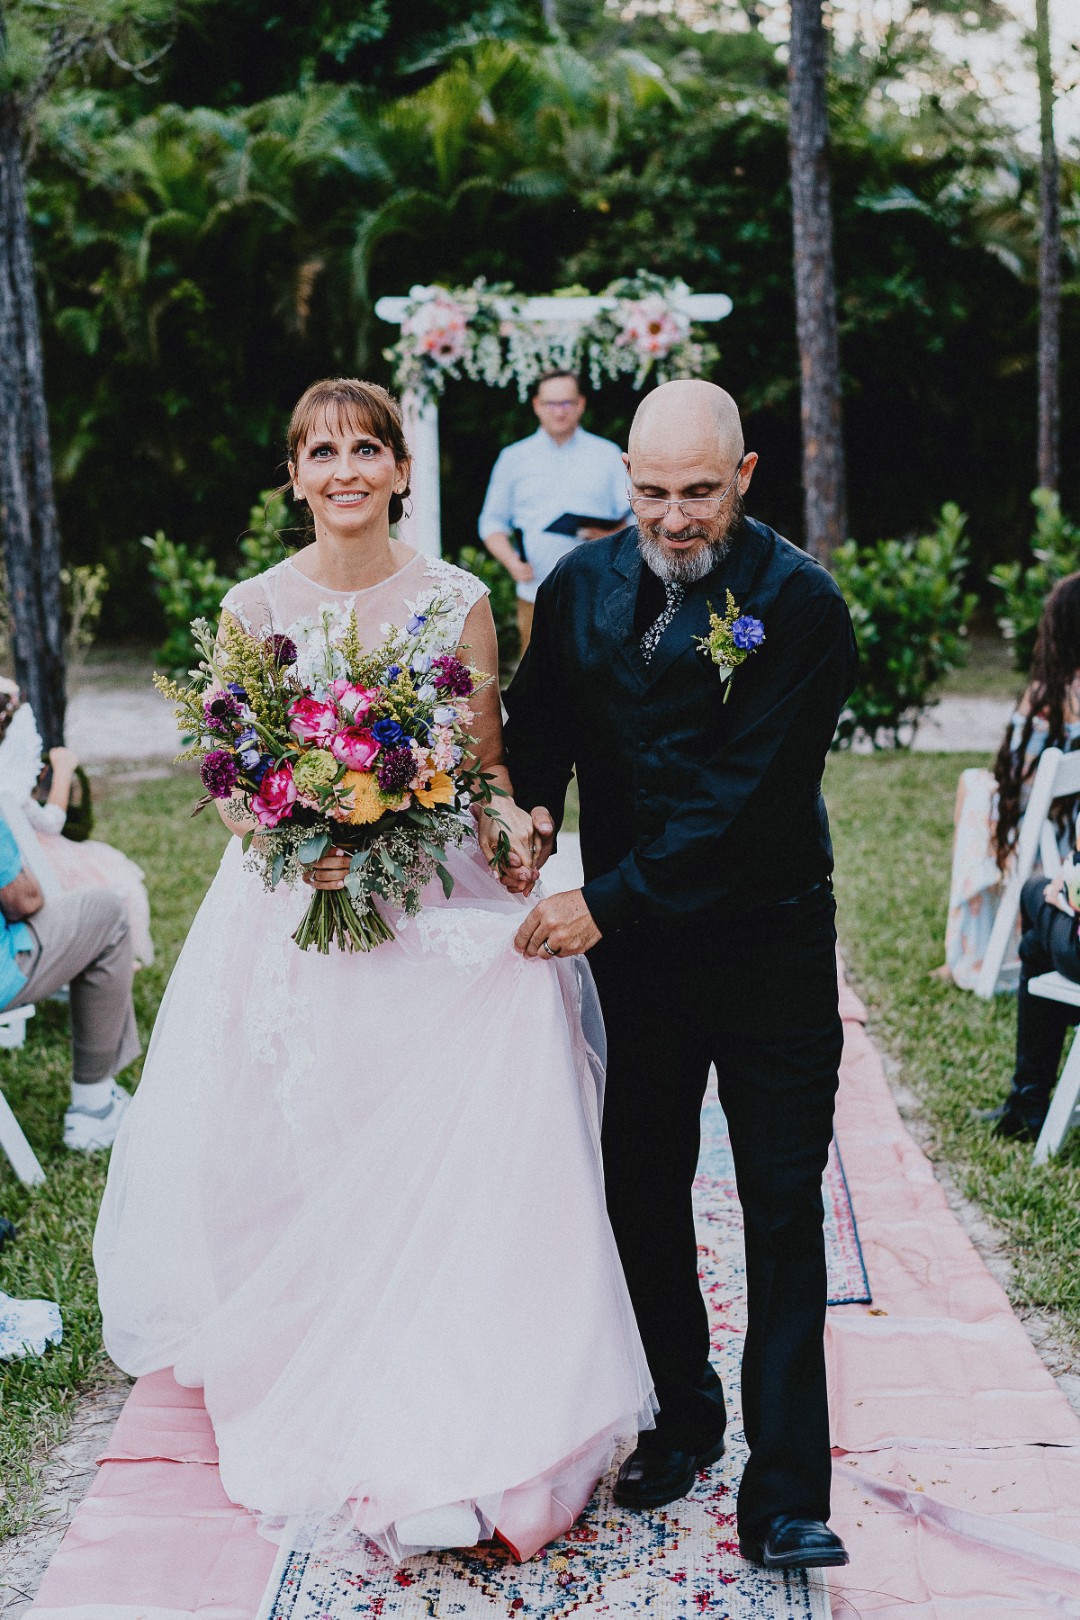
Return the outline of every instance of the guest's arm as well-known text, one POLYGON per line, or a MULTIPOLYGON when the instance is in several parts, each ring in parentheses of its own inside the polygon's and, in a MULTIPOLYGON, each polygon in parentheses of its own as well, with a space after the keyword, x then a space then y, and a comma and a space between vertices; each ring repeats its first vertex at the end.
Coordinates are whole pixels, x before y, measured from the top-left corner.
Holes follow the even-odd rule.
POLYGON ((24 866, 15 877, 0 889, 0 911, 9 923, 25 920, 40 911, 44 903, 44 895, 36 878, 24 866))

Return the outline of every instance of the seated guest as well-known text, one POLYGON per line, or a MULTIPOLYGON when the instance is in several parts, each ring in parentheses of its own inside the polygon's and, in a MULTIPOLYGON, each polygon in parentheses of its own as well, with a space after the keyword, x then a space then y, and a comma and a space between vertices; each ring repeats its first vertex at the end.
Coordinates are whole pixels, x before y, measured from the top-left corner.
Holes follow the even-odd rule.
MULTIPOLYGON (((1038 630, 1029 683, 1008 726, 993 771, 972 767, 961 774, 956 801, 954 843, 946 938, 946 964, 936 972, 965 990, 975 988, 1013 856, 1020 822, 1040 756, 1048 745, 1070 751, 1080 744, 1080 572, 1061 579, 1048 596, 1038 630)), ((1072 845, 1071 829, 1063 815, 1062 836, 1066 848, 1072 845)))
POLYGON ((1029 993, 1028 984, 1033 977, 1054 970, 1080 984, 1080 945, 1077 914, 1066 895, 1064 871, 1048 884, 1044 876, 1027 880, 1022 891, 1021 975, 1018 995, 1016 1064, 1011 1088, 1004 1104, 981 1117, 993 1123, 995 1136, 1035 1142, 1045 1120, 1059 1068, 1066 1032, 1080 1017, 1076 1009, 1029 993))
POLYGON ((124 902, 131 927, 135 962, 148 967, 155 957, 150 932, 149 904, 142 870, 122 852, 99 840, 74 841, 62 836, 78 756, 70 749, 58 746, 48 752, 54 778, 45 804, 32 796, 42 771, 42 745, 32 708, 22 700, 17 684, 0 676, 0 794, 12 794, 21 807, 61 888, 68 892, 83 888, 106 888, 118 894, 124 902))
POLYGON ((64 1118, 64 1143, 71 1150, 88 1152, 111 1146, 131 1097, 113 1078, 140 1053, 131 993, 133 974, 131 930, 122 900, 107 889, 84 889, 45 901, 36 878, 23 866, 18 846, 6 822, 0 817, 0 1004, 4 1011, 46 997, 67 984, 70 989, 73 1059, 71 1101, 64 1118))

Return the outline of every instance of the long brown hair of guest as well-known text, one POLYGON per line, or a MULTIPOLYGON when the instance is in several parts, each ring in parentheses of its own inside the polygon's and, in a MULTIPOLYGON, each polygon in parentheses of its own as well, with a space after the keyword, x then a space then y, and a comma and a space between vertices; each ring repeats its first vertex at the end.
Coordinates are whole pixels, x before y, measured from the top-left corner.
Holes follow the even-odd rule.
POLYGON ((1007 731, 996 760, 994 773, 998 788, 999 806, 994 842, 998 866, 1003 869, 1015 844, 1021 816, 1021 794, 1037 767, 1037 758, 1028 760, 1028 750, 1037 719, 1045 721, 1047 728, 1046 746, 1066 746, 1066 710, 1070 692, 1080 672, 1080 572, 1070 574, 1055 585, 1047 599, 1038 628, 1027 694, 1027 710, 1020 735, 1014 743, 1012 726, 1007 731))

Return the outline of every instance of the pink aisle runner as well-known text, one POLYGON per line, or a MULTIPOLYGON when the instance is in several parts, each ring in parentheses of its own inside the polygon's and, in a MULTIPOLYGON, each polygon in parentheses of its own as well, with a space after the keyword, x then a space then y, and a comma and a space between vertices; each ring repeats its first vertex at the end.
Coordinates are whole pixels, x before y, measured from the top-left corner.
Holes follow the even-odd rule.
MULTIPOLYGON (((846 1040, 837 1126, 874 1301, 832 1308, 827 1333, 836 1455, 833 1521, 853 1553, 850 1566, 829 1576, 834 1620, 982 1620, 986 1617, 1080 1617, 1080 1426, 945 1201, 928 1163, 902 1126, 856 996, 843 989, 846 1040)), ((227 1500, 220 1485, 212 1430, 198 1394, 162 1374, 139 1380, 119 1421, 96 1480, 49 1569, 31 1614, 39 1620, 252 1620, 278 1585, 270 1580, 278 1550, 259 1538, 249 1517, 227 1500)), ((679 1513, 670 1511, 643 1522, 664 1530, 665 1554, 627 1586, 628 1569, 596 1569, 596 1586, 544 1607, 550 1613, 586 1609, 596 1616, 650 1612, 659 1620, 706 1606, 711 1619, 817 1612, 814 1594, 741 1580, 738 1559, 713 1557, 713 1588, 678 1598, 679 1513)), ((692 1514, 709 1518, 710 1497, 730 1497, 733 1481, 697 1487, 683 1527, 683 1557, 689 1553, 692 1514)), ((397 1612, 397 1604, 351 1586, 352 1597, 326 1617, 397 1612)), ((717 1363, 731 1376, 742 1323, 728 1299, 728 1329, 717 1363)), ((423 1611, 439 1620, 463 1608, 448 1590, 425 1593, 423 1611)), ((491 1591, 493 1617, 528 1607, 528 1600, 505 1604, 491 1591)), ((621 1555, 639 1556, 633 1536, 621 1555)))
POLYGON ((879 1055, 864 1028, 865 1010, 848 986, 842 988, 845 1048, 836 1122, 874 1304, 829 1310, 827 1335, 834 1456, 833 1524, 850 1548, 851 1564, 830 1576, 834 1620, 975 1620, 1080 1617, 1080 1425, 952 1211, 927 1161, 900 1120, 879 1055))

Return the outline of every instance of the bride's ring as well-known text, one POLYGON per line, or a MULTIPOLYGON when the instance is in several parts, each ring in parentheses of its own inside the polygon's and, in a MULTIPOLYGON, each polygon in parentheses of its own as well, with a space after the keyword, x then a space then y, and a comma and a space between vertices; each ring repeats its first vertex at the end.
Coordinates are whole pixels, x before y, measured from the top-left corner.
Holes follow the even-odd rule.
POLYGON ((558 950, 553 950, 550 946, 547 940, 541 942, 540 949, 544 951, 549 957, 556 957, 560 954, 558 950))

